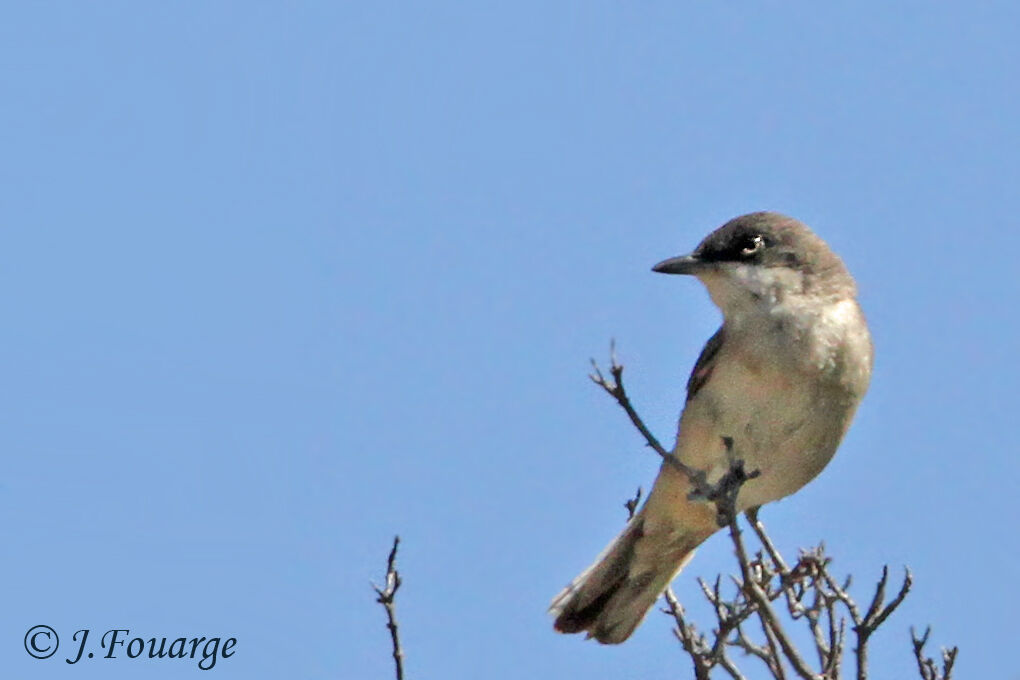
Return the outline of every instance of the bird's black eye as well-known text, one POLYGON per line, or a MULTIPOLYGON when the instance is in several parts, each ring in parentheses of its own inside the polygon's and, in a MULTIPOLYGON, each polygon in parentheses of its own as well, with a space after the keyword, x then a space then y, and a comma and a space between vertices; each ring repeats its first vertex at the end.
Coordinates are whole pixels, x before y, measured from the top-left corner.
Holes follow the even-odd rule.
POLYGON ((756 235, 746 237, 743 242, 740 253, 744 257, 748 257, 752 256, 759 251, 766 245, 764 237, 760 235, 756 235))

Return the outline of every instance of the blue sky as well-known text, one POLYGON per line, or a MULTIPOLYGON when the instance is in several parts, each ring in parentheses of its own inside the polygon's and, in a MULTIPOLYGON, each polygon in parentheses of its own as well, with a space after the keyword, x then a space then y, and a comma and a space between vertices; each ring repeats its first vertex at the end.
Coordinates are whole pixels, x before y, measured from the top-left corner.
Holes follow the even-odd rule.
MULTIPOLYGON (((737 214, 768 207, 802 218, 831 243, 856 275, 877 346, 873 386, 837 458, 810 487, 762 512, 776 541, 789 552, 824 539, 842 571, 866 585, 885 563, 914 569, 916 590, 873 643, 874 678, 911 677, 908 626, 933 624, 933 642, 960 644, 960 677, 999 677, 1015 636, 1018 498, 1015 436, 1020 156, 1020 60, 1014 3, 482 3, 51 3, 12 4, 0 25, 0 179, 2 356, 0 514, 5 591, 0 630, 1 665, 19 678, 190 677, 193 662, 95 659, 70 667, 61 661, 73 630, 123 628, 144 636, 235 636, 238 646, 212 671, 222 678, 389 678, 392 672, 383 614, 368 585, 381 577, 392 534, 402 535, 400 613, 409 678, 675 678, 689 671, 663 616, 653 614, 627 644, 612 649, 553 634, 544 610, 550 597, 601 549, 623 522, 622 500, 653 479, 657 464, 623 416, 585 377, 589 356, 602 357, 615 336, 636 404, 659 436, 668 440, 682 401, 685 377, 719 317, 697 282, 650 274, 652 263, 692 248, 708 231, 737 214), (58 630, 63 648, 45 662, 27 657, 22 636, 36 623, 58 630)), ((694 577, 734 568, 726 539, 716 536, 675 584, 682 601, 698 602, 694 577)))

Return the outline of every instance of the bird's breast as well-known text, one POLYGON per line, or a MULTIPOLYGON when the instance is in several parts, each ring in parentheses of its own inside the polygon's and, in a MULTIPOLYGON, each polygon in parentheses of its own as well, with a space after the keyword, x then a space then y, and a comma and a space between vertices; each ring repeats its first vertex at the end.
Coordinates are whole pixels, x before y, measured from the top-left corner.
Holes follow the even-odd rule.
POLYGON ((747 484, 740 497, 742 507, 750 507, 793 493, 818 473, 832 457, 856 405, 825 365, 832 348, 819 347, 819 342, 831 344, 830 339, 821 338, 783 319, 769 319, 756 327, 745 327, 732 334, 727 327, 726 340, 713 364, 710 378, 687 405, 679 423, 677 451, 683 461, 709 473, 709 479, 719 479, 729 466, 723 439, 732 438, 735 455, 744 460, 748 470, 759 470, 761 476, 747 484))

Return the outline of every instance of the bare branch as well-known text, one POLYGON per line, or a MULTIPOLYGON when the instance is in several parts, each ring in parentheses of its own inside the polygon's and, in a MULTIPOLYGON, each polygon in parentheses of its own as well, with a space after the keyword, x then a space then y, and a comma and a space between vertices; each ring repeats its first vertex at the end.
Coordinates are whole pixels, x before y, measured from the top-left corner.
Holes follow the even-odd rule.
POLYGON ((750 565, 736 518, 730 522, 730 535, 735 547, 742 572, 743 580, 743 590, 757 606, 762 623, 775 638, 784 655, 796 673, 804 680, 819 680, 820 676, 814 673, 808 666, 790 640, 771 606, 769 599, 758 582, 754 580, 750 565))
POLYGON ((686 475, 700 495, 706 499, 713 490, 707 482, 705 473, 687 466, 665 449, 647 427, 632 405, 623 383, 623 367, 616 359, 615 342, 611 342, 610 353, 610 369, 611 379, 606 378, 595 360, 591 359, 593 373, 589 375, 590 379, 615 399, 624 410, 633 424, 646 441, 646 445, 653 449, 665 462, 686 475))
MULTIPOLYGON (((874 632, 903 601, 909 592, 912 586, 913 578, 909 568, 904 568, 905 575, 900 590, 896 596, 888 605, 880 609, 874 605, 877 601, 879 608, 881 605, 881 599, 876 591, 876 597, 871 608, 866 619, 866 625, 870 633, 874 632)), ((887 566, 883 570, 882 584, 884 585, 887 566)))
POLYGON ((616 361, 615 341, 611 341, 610 350, 610 366, 611 380, 606 379, 594 358, 590 359, 594 371, 589 378, 612 396, 625 411, 634 425, 646 440, 648 446, 654 450, 664 459, 671 458, 669 454, 645 425, 633 407, 626 393, 623 383, 623 366, 616 361))
POLYGON ((774 652, 774 650, 768 649, 751 641, 744 632, 743 627, 738 625, 735 637, 727 642, 729 645, 740 649, 747 654, 755 657, 762 661, 768 669, 771 674, 778 680, 784 680, 784 673, 781 664, 777 663, 778 657, 774 652))
POLYGON ((922 637, 918 638, 912 626, 910 631, 913 649, 919 672, 923 680, 951 680, 953 668, 959 648, 955 647, 948 649, 942 648, 941 652, 942 660, 942 666, 940 670, 934 660, 926 656, 923 650, 930 636, 931 630, 929 626, 922 637))
POLYGON ((780 571, 785 577, 790 571, 782 556, 775 547, 770 538, 766 533, 763 525, 759 517, 760 506, 748 510, 745 514, 752 529, 772 560, 780 571))
POLYGON ((684 611, 671 588, 667 587, 664 593, 664 598, 668 607, 664 611, 672 616, 676 625, 674 629, 674 634, 680 642, 683 649, 687 652, 691 659, 696 680, 709 680, 710 676, 711 665, 705 657, 709 646, 703 635, 700 634, 692 624, 688 623, 684 615, 684 611))
POLYGON ((395 609, 395 595, 402 582, 395 563, 400 537, 395 535, 392 548, 387 559, 386 585, 382 587, 372 584, 373 588, 377 594, 377 602, 383 605, 387 614, 387 627, 390 632, 392 644, 392 654, 395 665, 396 680, 403 680, 403 652, 399 637, 399 629, 395 609))
POLYGON ((770 656, 773 660, 773 670, 776 680, 786 680, 786 673, 778 647, 777 639, 775 634, 764 618, 760 617, 758 618, 767 641, 770 656))
POLYGON ((868 640, 871 635, 902 602, 910 590, 912 583, 912 576, 909 569, 905 569, 905 575, 903 583, 898 594, 888 605, 883 607, 885 595, 885 588, 888 581, 888 566, 884 566, 874 595, 866 613, 863 618, 859 617, 856 607, 852 610, 855 625, 854 630, 857 636, 857 644, 855 651, 857 666, 857 680, 867 680, 868 675, 867 664, 868 640))

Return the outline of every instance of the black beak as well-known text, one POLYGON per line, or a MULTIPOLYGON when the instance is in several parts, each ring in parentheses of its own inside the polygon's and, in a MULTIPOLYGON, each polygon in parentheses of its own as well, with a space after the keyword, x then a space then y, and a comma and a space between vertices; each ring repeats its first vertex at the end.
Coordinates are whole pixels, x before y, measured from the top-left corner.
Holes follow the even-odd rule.
POLYGON ((653 272, 672 274, 695 275, 701 271, 706 267, 706 263, 692 255, 685 255, 667 259, 655 265, 652 269, 653 272))

